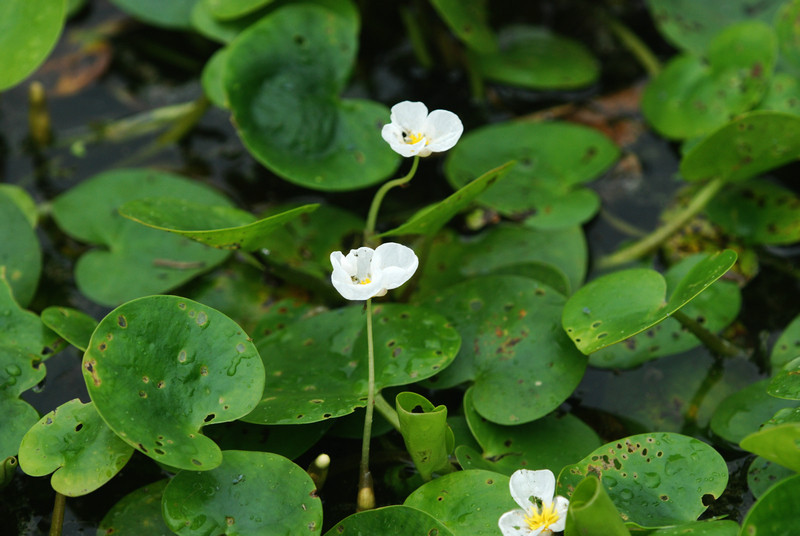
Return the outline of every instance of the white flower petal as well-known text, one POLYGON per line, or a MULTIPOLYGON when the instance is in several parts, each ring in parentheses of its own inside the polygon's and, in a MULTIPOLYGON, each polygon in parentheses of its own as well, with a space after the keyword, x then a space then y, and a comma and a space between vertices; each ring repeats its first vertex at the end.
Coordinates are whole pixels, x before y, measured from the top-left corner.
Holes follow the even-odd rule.
POLYGON ((499 518, 498 525, 503 535, 504 536, 535 536, 541 533, 542 529, 531 530, 524 518, 525 514, 524 510, 514 510, 505 513, 499 518))
POLYGON ((555 490, 555 477, 551 471, 546 469, 534 471, 524 469, 520 469, 512 474, 509 484, 511 495, 520 507, 527 510, 533 504, 530 498, 533 497, 539 498, 543 503, 552 503, 555 490))
POLYGON ((569 504, 569 500, 561 496, 556 496, 554 500, 555 504, 555 509, 558 514, 559 518, 557 522, 550 525, 548 529, 554 532, 560 532, 564 530, 569 504))
POLYGON ((391 109, 390 121, 406 133, 417 133, 421 132, 425 126, 428 113, 427 107, 421 102, 404 101, 394 105, 391 109))
POLYGON ((463 125, 457 115, 451 112, 444 110, 435 110, 428 116, 425 134, 429 139, 428 149, 433 152, 440 152, 445 151, 453 147, 460 138, 463 132, 463 125))
POLYGON ((405 283, 414 273, 418 266, 418 258, 410 248, 396 243, 386 243, 374 250, 368 247, 362 247, 356 250, 351 250, 346 256, 339 252, 331 252, 330 257, 332 267, 331 282, 336 289, 346 300, 365 300, 375 296, 381 296, 386 294, 387 289, 393 289, 405 283))
POLYGON ((380 245, 375 251, 373 262, 376 268, 382 272, 383 282, 384 288, 389 289, 397 288, 409 280, 413 275, 418 267, 419 262, 418 258, 412 249, 400 244, 391 242, 380 245))

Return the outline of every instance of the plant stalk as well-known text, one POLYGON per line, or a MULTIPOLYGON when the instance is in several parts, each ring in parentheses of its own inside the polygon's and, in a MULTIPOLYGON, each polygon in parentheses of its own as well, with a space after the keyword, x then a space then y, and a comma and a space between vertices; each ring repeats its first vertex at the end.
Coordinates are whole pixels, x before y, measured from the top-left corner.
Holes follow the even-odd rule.
POLYGON ((719 191, 726 182, 721 177, 712 180, 699 190, 686 207, 669 221, 641 239, 609 255, 600 258, 597 262, 597 269, 609 269, 632 261, 659 247, 661 243, 682 227, 693 217, 703 209, 706 205, 719 191))
POLYGON ((56 492, 54 505, 50 529, 49 536, 61 536, 65 511, 66 498, 63 494, 56 492))
POLYGON ((376 193, 371 204, 368 214, 364 235, 364 242, 367 246, 371 243, 374 237, 378 211, 384 197, 392 188, 406 184, 414 177, 419 163, 419 156, 415 156, 409 173, 403 177, 389 181, 383 184, 376 193))
POLYGON ((681 311, 674 311, 671 316, 679 322, 704 344, 714 355, 722 357, 732 357, 740 355, 744 353, 741 349, 710 331, 704 327, 699 323, 681 311))
POLYGON ((376 393, 375 398, 375 406, 378 411, 392 426, 396 430, 400 433, 400 424, 398 415, 396 411, 380 393, 376 393))
POLYGON ((661 64, 655 55, 639 37, 625 25, 618 20, 607 13, 603 13, 602 16, 609 28, 620 41, 623 45, 637 60, 651 78, 657 76, 661 70, 661 64))
POLYGON ((375 378, 372 309, 371 298, 366 301, 367 329, 368 355, 368 392, 363 435, 359 482, 358 502, 358 510, 362 511, 374 508, 374 492, 372 492, 372 479, 369 467, 369 460, 371 433, 375 400, 375 378))

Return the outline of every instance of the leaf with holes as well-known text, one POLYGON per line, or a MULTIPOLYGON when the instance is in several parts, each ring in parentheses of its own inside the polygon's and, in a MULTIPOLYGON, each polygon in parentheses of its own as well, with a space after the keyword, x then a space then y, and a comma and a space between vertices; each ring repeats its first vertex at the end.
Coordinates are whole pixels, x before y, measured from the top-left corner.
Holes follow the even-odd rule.
MULTIPOLYGON (((351 306, 327 312, 298 321, 260 341, 258 348, 270 373, 259 406, 241 420, 261 424, 279 424, 308 423, 350 414, 356 407, 364 407, 367 399, 367 352, 366 321, 362 306, 351 306)), ((443 316, 426 309, 398 304, 375 305, 373 310, 376 389, 405 385, 430 377, 449 365, 458 351, 461 340, 457 332, 443 316)))
POLYGON ((92 403, 83 404, 80 400, 74 398, 46 415, 26 433, 21 442, 19 456, 20 466, 25 473, 32 476, 44 476, 52 472, 51 485, 57 492, 70 497, 85 495, 101 487, 122 469, 133 453, 133 448, 119 438, 103 421, 92 403))
POLYGON ((659 323, 687 304, 723 275, 735 262, 737 255, 732 249, 709 255, 696 263, 674 286, 667 301, 667 283, 662 275, 651 269, 629 269, 605 275, 587 284, 574 294, 565 305, 562 318, 563 328, 582 353, 588 354, 637 334, 659 323))
POLYGON ((435 406, 423 396, 412 392, 402 392, 396 396, 396 409, 400 426, 400 431, 403 437, 406 448, 423 480, 430 481, 434 473, 448 473, 455 470, 449 460, 449 456, 453 449, 455 440, 453 432, 447 424, 447 408, 443 405, 435 406))
POLYGON ((505 27, 497 35, 497 50, 484 53, 470 51, 469 58, 472 65, 483 77, 496 82, 533 89, 570 89, 585 86, 594 82, 599 74, 599 64, 588 49, 580 42, 554 33, 544 27, 536 27, 517 24, 505 27))
POLYGON ((717 407, 710 422, 711 430, 719 436, 733 443, 738 443, 746 436, 757 431, 759 427, 781 409, 793 407, 798 404, 794 401, 772 397, 766 392, 770 379, 765 379, 749 385, 726 397, 717 407))
POLYGON ((28 305, 33 297, 38 283, 41 270, 41 251, 38 239, 27 217, 12 199, 5 195, 0 195, 0 227, 3 231, 3 239, 0 243, 0 266, 5 266, 7 280, 11 285, 16 301, 23 306, 28 305))
POLYGON ((409 534, 435 536, 455 536, 448 528, 432 516, 418 509, 400 505, 394 505, 360 512, 349 516, 331 528, 324 536, 353 536, 395 534, 402 527, 403 534, 409 534))
POLYGON ((488 471, 480 470, 465 470, 443 476, 421 486, 408 496, 403 504, 426 512, 438 520, 454 533, 473 536, 496 535, 498 531, 497 522, 502 514, 517 507, 509 492, 509 477, 488 471))
POLYGON ((764 424, 761 429, 743 438, 740 443, 741 448, 746 450, 789 469, 800 472, 800 416, 800 408, 786 408, 778 411, 772 419, 764 424))
POLYGON ((740 535, 752 535, 756 534, 790 536, 796 533, 798 525, 797 499, 800 495, 800 475, 795 475, 776 484, 763 494, 750 509, 742 522, 740 535))
POLYGON ((482 275, 497 274, 524 275, 550 285, 566 296, 570 289, 579 288, 585 276, 588 254, 584 234, 579 226, 553 230, 539 230, 505 224, 501 224, 473 237, 465 238, 448 231, 441 233, 434 239, 430 254, 423 261, 425 265, 418 282, 420 297, 437 294, 446 287, 482 275))
POLYGON ((504 426, 493 423, 481 417, 474 409, 472 398, 472 388, 463 396, 464 411, 470 430, 483 450, 482 458, 488 464, 484 468, 508 475, 521 468, 548 469, 557 474, 565 465, 576 462, 602 443, 599 438, 591 428, 574 415, 568 414, 559 416, 551 414, 529 423, 515 426, 504 426))
POLYGON ((249 213, 226 206, 209 206, 181 199, 169 198, 146 198, 129 202, 119 208, 120 214, 143 225, 173 233, 219 249, 242 249, 249 252, 264 247, 266 235, 303 214, 314 211, 319 205, 309 204, 258 220, 249 213))
POLYGON ((504 179, 485 193, 477 197, 478 202, 507 216, 527 217, 526 225, 545 229, 566 227, 584 222, 593 216, 599 207, 598 196, 582 186, 608 169, 618 158, 619 150, 611 141, 597 130, 571 123, 555 122, 524 122, 504 123, 483 127, 466 134, 450 152, 445 164, 445 172, 449 183, 455 188, 463 187, 475 178, 476 170, 489 169, 515 159, 517 163, 504 179))
POLYGON ((59 307, 53 306, 45 309, 41 315, 41 321, 48 327, 69 343, 82 351, 87 349, 91 336, 97 325, 97 321, 90 316, 80 311, 66 307, 59 307))
POLYGON ((771 79, 769 88, 765 96, 757 108, 759 110, 768 110, 796 115, 800 115, 800 84, 795 76, 782 72, 778 72, 771 79))
POLYGON ((642 95, 642 109, 647 120, 665 137, 683 139, 702 136, 727 123, 731 118, 756 106, 766 94, 777 58, 777 39, 771 27, 761 21, 746 21, 726 28, 713 39, 704 57, 688 54, 675 56, 649 84, 642 95))
POLYGON ((602 446, 576 464, 563 468, 558 478, 558 493, 568 497, 585 477, 592 474, 598 477, 625 522, 634 526, 656 528, 694 521, 705 511, 710 500, 718 498, 725 489, 728 479, 728 471, 724 459, 709 445, 691 437, 672 433, 650 433, 631 436, 602 446))
POLYGON ((748 487, 755 497, 758 498, 777 482, 791 476, 793 476, 797 473, 778 464, 759 456, 752 461, 748 469, 747 476, 748 487))
POLYGON ((162 507, 165 523, 174 532, 185 535, 227 534, 231 535, 282 534, 320 534, 322 526, 322 505, 315 492, 315 485, 305 471, 287 459, 276 454, 233 450, 223 452, 222 464, 210 471, 181 471, 170 481, 163 493, 162 507))
POLYGON ((83 373, 89 394, 101 416, 120 437, 143 453, 164 464, 178 468, 208 471, 220 464, 223 455, 216 444, 199 432, 204 425, 235 420, 248 413, 256 405, 264 385, 264 368, 257 351, 241 328, 222 313, 190 300, 174 296, 152 296, 131 301, 110 312, 97 326, 83 359, 83 373))
POLYGON ((587 475, 576 487, 571 498, 566 519, 566 532, 570 534, 579 534, 583 536, 630 536, 630 533, 621 519, 619 513, 599 480, 593 475, 587 475))
POLYGON ((754 111, 742 115, 718 129, 688 150, 681 161, 680 170, 681 176, 689 181, 702 181, 714 178, 720 178, 727 181, 742 181, 758 176, 764 172, 796 160, 800 157, 800 117, 790 114, 768 111, 754 111))
POLYGON ((453 194, 444 200, 424 208, 412 216, 408 221, 396 228, 380 234, 381 237, 411 234, 433 235, 443 227, 453 216, 466 207, 478 196, 487 189, 495 184, 507 175, 508 171, 513 168, 516 162, 507 162, 506 164, 491 170, 465 185, 453 194))
MULTIPOLYGON (((592 353, 589 357, 589 364, 602 368, 631 368, 659 357, 676 354, 700 346, 701 342, 672 317, 665 320, 638 334, 592 353)), ((737 283, 720 280, 698 295, 682 309, 683 313, 696 321, 709 331, 716 333, 730 324, 738 315, 741 304, 741 293, 737 283)), ((697 254, 686 258, 669 268, 664 276, 668 288, 675 288, 686 274, 706 257, 702 254, 697 254)))
POLYGON ((19 397, 23 392, 35 386, 44 379, 46 372, 45 367, 36 354, 32 354, 19 348, 0 345, 0 413, 3 417, 2 435, 0 433, 0 460, 4 460, 18 453, 21 440, 25 434, 39 419, 39 415, 35 408, 19 397))
POLYGON ((531 279, 515 276, 482 276, 448 287, 422 304, 449 318, 464 342, 454 363, 430 382, 437 388, 449 387, 468 381, 474 381, 472 393, 474 407, 478 413, 492 422, 509 425, 533 421, 551 412, 571 395, 583 376, 587 359, 576 350, 559 326, 565 299, 561 294, 531 279))
POLYGON ((0 71, 0 91, 16 85, 33 72, 46 58, 55 45, 63 28, 66 11, 66 1, 38 0, 0 2, 0 55, 3 59, 3 67, 0 71))
POLYGON ((75 273, 77 284, 82 293, 97 303, 112 306, 145 295, 162 293, 179 285, 222 262, 230 253, 202 245, 182 237, 149 228, 122 217, 117 211, 120 206, 132 200, 155 196, 178 197, 209 206, 231 206, 230 201, 205 185, 171 174, 143 169, 123 169, 100 174, 85 181, 56 198, 53 204, 53 217, 63 230, 77 240, 100 246, 83 255, 77 262, 75 273))
POLYGON ((374 184, 384 179, 396 169, 400 159, 380 137, 380 129, 389 119, 389 110, 383 105, 369 100, 340 98, 354 61, 357 49, 357 28, 348 17, 319 5, 293 4, 282 7, 245 30, 230 46, 224 71, 224 85, 235 124, 244 144, 257 160, 284 179, 304 187, 328 191, 354 190, 374 184))
POLYGON ((126 495, 109 510, 103 518, 98 527, 98 534, 107 535, 115 534, 123 536, 127 535, 146 534, 150 536, 170 536, 174 533, 164 524, 161 505, 163 491, 170 479, 163 479, 140 488, 126 495))

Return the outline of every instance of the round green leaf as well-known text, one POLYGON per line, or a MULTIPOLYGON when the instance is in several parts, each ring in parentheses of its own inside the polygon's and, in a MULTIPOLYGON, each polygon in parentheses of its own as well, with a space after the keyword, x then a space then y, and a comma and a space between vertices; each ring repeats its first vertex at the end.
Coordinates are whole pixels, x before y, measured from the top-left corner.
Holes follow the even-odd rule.
POLYGON ((572 495, 566 519, 566 531, 571 534, 579 534, 583 536, 629 536, 630 533, 622 521, 619 514, 598 478, 594 475, 589 475, 577 485, 572 495))
POLYGON ((420 487, 408 496, 403 504, 426 512, 442 523, 454 534, 477 536, 496 536, 498 529, 497 523, 502 514, 518 507, 509 493, 509 477, 488 471, 480 470, 467 470, 448 474, 420 487))
POLYGON ((89 394, 102 417, 121 438, 145 454, 166 465, 184 469, 207 470, 220 465, 222 454, 216 444, 199 432, 204 425, 235 420, 248 413, 256 404, 264 384, 264 370, 258 352, 238 325, 221 313, 196 302, 175 296, 152 296, 131 301, 110 312, 97 326, 83 359, 83 372, 89 394))
POLYGON ((706 209, 709 218, 726 232, 739 238, 749 244, 785 245, 800 241, 800 200, 794 192, 779 185, 764 180, 754 179, 741 184, 734 184, 724 189, 711 200, 706 209))
POLYGON ((453 532, 429 514, 415 508, 401 505, 396 505, 360 512, 349 516, 326 532, 324 536, 353 536, 372 535, 395 534, 402 526, 402 533, 406 534, 438 536, 454 536, 453 532))
POLYGON ((759 105, 757 109, 764 110, 769 110, 791 114, 800 115, 800 84, 795 76, 784 73, 776 73, 771 79, 769 88, 764 98, 759 105))
POLYGON ((213 16, 220 19, 233 19, 241 17, 250 13, 273 1, 271 0, 199 0, 205 4, 213 16))
POLYGON ((84 352, 88 347, 91 336, 98 323, 90 316, 80 311, 71 308, 50 306, 42 311, 41 318, 42 322, 61 337, 74 346, 84 352))
POLYGON ((693 51, 698 54, 703 53, 716 35, 722 30, 737 22, 756 19, 766 22, 771 22, 776 12, 784 0, 766 0, 755 3, 748 0, 705 0, 701 2, 694 0, 646 0, 646 4, 659 30, 667 40, 680 49, 693 51))
POLYGON ((798 314, 785 329, 776 342, 772 350, 770 357, 770 363, 773 371, 781 369, 795 358, 800 356, 800 314, 798 314))
MULTIPOLYGON (((241 18, 225 20, 215 18, 204 0, 198 0, 193 7, 190 16, 191 24, 194 30, 209 39, 225 44, 230 43, 244 30, 262 18, 271 10, 272 6, 257 10, 241 18)), ((222 87, 222 78, 213 82, 220 87, 219 91, 224 94, 222 87)), ((218 72, 221 76, 222 69, 218 72)))
POLYGON ((19 398, 20 394, 36 385, 45 378, 46 369, 36 356, 17 348, 0 345, 0 415, 3 415, 3 424, 0 436, 0 461, 18 455, 20 443, 25 433, 39 420, 39 414, 31 405, 19 398))
POLYGON ((797 473, 778 464, 759 456, 752 461, 749 467, 747 475, 748 487, 755 497, 758 498, 772 486, 779 481, 796 474, 797 473))
POLYGON ((792 536, 796 534, 797 528, 800 523, 800 514, 798 514, 797 499, 800 494, 800 474, 786 479, 776 484, 760 497, 747 514, 742 523, 741 535, 753 535, 760 534, 772 536, 792 536))
POLYGON ((592 450, 601 445, 600 439, 592 429, 578 418, 571 414, 559 415, 551 414, 532 422, 515 426, 504 426, 493 423, 481 417, 473 408, 472 388, 464 395, 464 410, 469 428, 483 450, 483 458, 496 461, 486 468, 509 476, 515 471, 522 468, 549 469, 556 475, 566 465, 581 459, 592 450), (558 442, 552 439, 559 438, 558 442))
POLYGON ((166 2, 159 0, 110 0, 117 6, 133 16, 147 23, 168 28, 186 29, 190 28, 190 15, 194 4, 200 0, 170 0, 166 2))
MULTIPOLYGON (((686 351, 701 345, 700 341, 673 318, 668 318, 645 331, 592 353, 589 358, 589 364, 602 368, 631 368, 653 359, 686 351)), ((741 304, 741 293, 737 284, 731 281, 720 280, 706 289, 683 308, 682 312, 710 331, 716 333, 730 324, 737 317, 741 304)), ((706 256, 698 254, 686 258, 668 269, 664 276, 668 288, 674 288, 689 271, 706 256)))
POLYGON ((594 179, 610 167, 618 158, 619 150, 610 140, 596 130, 568 122, 549 122, 543 123, 517 122, 492 125, 477 129, 465 135, 451 151, 445 164, 445 172, 450 183, 455 188, 461 188, 474 179, 478 170, 494 168, 510 160, 518 161, 504 179, 485 193, 477 197, 477 201, 508 216, 529 216, 528 224, 535 227, 548 228, 564 227, 581 223, 591 218, 599 206, 595 194, 584 191, 580 185, 594 179))
POLYGON ((646 269, 629 269, 605 275, 584 286, 569 299, 564 308, 562 320, 564 329, 575 344, 583 353, 588 354, 637 334, 659 323, 684 306, 724 274, 736 261, 736 253, 730 249, 710 255, 696 263, 675 286, 667 301, 666 298, 667 285, 663 276, 654 270, 646 269))
POLYGON ((246 147, 265 166, 288 181, 310 188, 322 190, 348 190, 366 187, 384 179, 396 169, 399 158, 380 137, 380 127, 389 120, 389 111, 385 106, 371 101, 339 98, 350 71, 357 48, 357 27, 347 18, 320 6, 297 4, 281 8, 246 30, 231 44, 224 75, 225 89, 238 131, 246 147))
POLYGON ((470 48, 479 52, 488 53, 494 52, 497 46, 495 37, 488 23, 488 16, 485 0, 431 0, 432 5, 456 36, 470 48))
POLYGON ((513 225, 498 225, 474 237, 466 238, 458 236, 454 233, 441 233, 435 240, 419 281, 419 295, 437 294, 446 287, 480 275, 494 274, 525 275, 546 283, 557 281, 568 288, 578 288, 585 277, 588 253, 585 238, 580 226, 551 230, 532 229, 513 225))
POLYGON ((270 453, 239 451, 224 451, 221 466, 209 471, 182 471, 173 478, 164 490, 162 503, 164 519, 170 529, 180 535, 269 535, 320 534, 322 526, 322 505, 315 493, 315 485, 305 471, 282 456, 270 453))
POLYGON ((570 396, 583 376, 587 361, 572 345, 559 326, 565 299, 561 294, 533 280, 516 276, 486 276, 474 278, 447 288, 423 304, 450 318, 465 342, 453 364, 430 382, 440 388, 453 386, 466 381, 474 381, 472 396, 475 409, 480 415, 497 424, 519 424, 535 420, 551 412, 570 396))
POLYGON ((171 536, 175 534, 164 524, 161 505, 163 491, 170 479, 164 479, 135 490, 124 497, 111 508, 101 521, 97 531, 97 536, 105 536, 113 534, 115 536, 139 536, 143 534, 150 536, 171 536))
POLYGON ((794 420, 775 425, 765 425, 762 429, 743 438, 740 444, 742 448, 759 456, 796 472, 800 472, 800 420, 797 416, 797 410, 785 410, 794 412, 794 420))
POLYGON ((158 230, 148 228, 121 216, 116 210, 127 202, 141 198, 159 196, 185 199, 192 202, 212 206, 231 206, 230 201, 204 185, 172 174, 142 169, 109 171, 91 178, 58 197, 53 204, 53 216, 60 227, 76 239, 108 248, 91 250, 78 260, 75 275, 79 290, 95 302, 111 306, 145 295, 162 293, 183 283, 224 260, 228 253, 158 230))
POLYGON ((562 470, 558 479, 558 494, 570 496, 581 481, 591 473, 598 477, 626 523, 653 528, 695 521, 707 508, 704 497, 718 498, 726 488, 728 477, 727 465, 721 455, 705 443, 691 437, 670 433, 652 433, 632 436, 603 445, 581 461, 562 470))
POLYGON ((35 313, 22 309, 15 300, 6 276, 6 270, 4 266, 0 266, 0 347, 18 350, 30 358, 42 361, 47 359, 59 349, 61 342, 58 336, 46 327, 35 313))
MULTIPOLYGON (((266 424, 309 423, 349 414, 357 407, 364 407, 367 399, 367 353, 366 320, 361 306, 352 306, 305 318, 262 340, 258 345, 269 378, 257 408, 242 419, 248 422, 266 424)), ((448 365, 456 355, 461 341, 457 331, 439 314, 420 308, 397 304, 375 305, 373 313, 376 389, 409 384, 430 377, 448 365)))
POLYGON ((689 150, 681 161, 680 172, 685 179, 691 181, 700 181, 716 178, 722 178, 729 181, 742 181, 800 158, 800 117, 784 113, 768 111, 754 111, 743 115, 718 129, 689 150))
POLYGON ((512 25, 501 30, 497 37, 497 51, 485 53, 473 52, 469 55, 472 65, 487 79, 506 84, 534 89, 570 89, 589 85, 597 79, 599 74, 599 66, 597 61, 583 44, 569 38, 553 33, 548 28, 519 25, 512 25))
POLYGON ((6 277, 13 291, 14 297, 20 305, 25 306, 30 303, 37 287, 42 265, 41 251, 37 237, 29 221, 23 212, 11 198, 5 195, 0 195, 0 227, 3 231, 3 238, 0 242, 0 266, 5 266, 6 277))
POLYGON ((55 45, 62 30, 65 18, 66 0, 6 0, 0 4, 0 55, 3 59, 0 71, 0 90, 6 89, 19 83, 35 70, 46 58, 55 45))
POLYGON ((84 495, 101 487, 122 469, 133 453, 133 449, 118 437, 106 426, 92 403, 83 404, 80 400, 74 398, 46 415, 25 434, 20 445, 19 462, 24 472, 32 476, 43 476, 53 472, 50 485, 59 493, 72 497, 84 495))
POLYGON ((201 81, 203 88, 205 94, 212 103, 223 109, 228 108, 227 98, 222 81, 223 74, 229 49, 226 46, 216 51, 208 60, 203 69, 201 76, 201 81))
POLYGON ((738 443, 749 434, 756 432, 761 425, 781 409, 795 406, 796 402, 776 398, 769 395, 766 390, 770 379, 766 379, 754 383, 730 395, 720 403, 713 415, 710 424, 711 428, 715 434, 733 443, 738 443))
POLYGON ((777 372, 770 382, 767 391, 770 395, 779 398, 794 400, 800 400, 800 356, 786 364, 783 369, 777 372))
POLYGON ((15 203, 25 216, 31 227, 35 228, 37 224, 39 215, 36 203, 28 192, 19 186, 12 184, 0 184, 0 196, 5 196, 15 203))
POLYGON ((242 249, 252 251, 262 248, 269 233, 303 214, 314 211, 319 205, 315 204, 304 205, 257 221, 250 213, 225 206, 210 206, 181 199, 169 198, 146 198, 129 202, 118 209, 121 215, 150 227, 170 232, 219 249, 242 249))

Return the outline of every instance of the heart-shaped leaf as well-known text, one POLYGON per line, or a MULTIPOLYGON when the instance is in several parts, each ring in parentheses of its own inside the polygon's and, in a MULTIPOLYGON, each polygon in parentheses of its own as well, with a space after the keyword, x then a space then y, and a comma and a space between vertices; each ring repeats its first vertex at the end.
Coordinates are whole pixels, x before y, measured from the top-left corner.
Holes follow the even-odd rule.
POLYGON ((11 198, 5 195, 0 195, 0 227, 3 231, 3 239, 0 243, 0 266, 5 266, 7 280, 11 286, 16 300, 22 306, 28 305, 33 297, 37 286, 41 270, 41 252, 38 239, 29 221, 23 212, 11 198))
POLYGON ((642 97, 642 109, 649 122, 663 135, 670 138, 691 138, 704 135, 723 125, 736 115, 754 107, 764 97, 777 57, 777 39, 772 29, 761 21, 746 21, 728 27, 714 38, 705 57, 687 54, 676 57, 649 84, 642 97))
POLYGON ((498 532, 498 520, 502 514, 517 507, 509 492, 509 477, 488 471, 478 470, 467 470, 448 474, 418 488, 406 498, 403 504, 426 512, 442 523, 455 534, 475 536, 495 536, 498 532))
POLYGON ((145 534, 152 536, 170 536, 174 534, 164 523, 161 506, 163 491, 170 479, 163 479, 138 489, 126 495, 109 510, 100 523, 98 529, 98 533, 109 535, 130 536, 145 534))
MULTIPOLYGON (((356 407, 364 407, 367 399, 367 353, 366 320, 361 306, 354 306, 331 311, 303 319, 264 339, 258 344, 269 378, 257 408, 241 420, 261 424, 279 424, 308 423, 350 414, 356 407)), ((376 389, 409 384, 434 375, 450 363, 458 351, 461 340, 457 332, 443 316, 425 309, 397 304, 376 305, 373 310, 376 389)))
POLYGON ((450 472, 454 469, 449 460, 449 456, 453 449, 455 440, 453 433, 447 423, 447 408, 443 405, 435 406, 423 396, 412 392, 404 392, 397 395, 396 400, 396 408, 400 426, 406 448, 424 481, 430 481, 434 473, 445 473, 450 472))
POLYGON ((169 198, 148 198, 129 202, 118 209, 121 215, 150 227, 170 232, 219 249, 240 249, 251 251, 262 248, 267 242, 269 233, 301 215, 314 211, 320 205, 312 204, 299 207, 258 220, 249 213, 226 206, 209 206, 181 199, 169 198))
POLYGON ((548 28, 519 25, 511 25, 500 31, 497 37, 497 51, 485 53, 473 52, 468 56, 476 69, 487 79, 511 85, 535 89, 569 89, 585 86, 595 81, 600 73, 598 63, 589 50, 578 41, 553 33, 548 28))
POLYGON ((719 128, 690 149, 681 161, 680 172, 685 179, 691 181, 700 181, 716 178, 721 178, 728 181, 742 181, 800 158, 800 116, 770 111, 754 111, 743 115, 719 128))
POLYGON ((565 299, 561 294, 533 280, 516 276, 482 276, 448 287, 422 304, 450 318, 465 343, 453 364, 430 382, 437 388, 450 387, 466 381, 475 381, 472 394, 475 410, 488 420, 500 424, 520 424, 536 420, 555 409, 572 393, 582 377, 586 366, 586 359, 573 347, 564 333, 558 328, 565 299))
POLYGON ((389 120, 389 109, 373 101, 339 98, 353 64, 357 47, 357 29, 349 19, 319 5, 295 4, 280 8, 245 31, 231 44, 224 72, 225 89, 237 129, 246 147, 265 166, 287 180, 305 187, 322 190, 351 190, 371 185, 390 175, 396 168, 399 158, 380 137, 380 127, 389 120))
POLYGON ((424 208, 412 216, 407 222, 396 228, 381 234, 381 237, 411 234, 433 235, 439 230, 456 214, 466 207, 478 196, 488 188, 494 185, 504 177, 515 164, 514 162, 508 162, 500 167, 490 170, 464 186, 444 200, 424 208))
POLYGON ((0 91, 15 85, 24 79, 42 63, 56 44, 63 27, 66 11, 66 1, 38 0, 28 0, 24 1, 7 1, 0 3, 0 55, 3 59, 3 67, 0 71, 0 91))
POLYGON ((418 509, 400 505, 395 505, 356 513, 344 519, 326 532, 324 536, 359 536, 367 534, 377 535, 394 533, 401 527, 404 534, 414 534, 436 536, 454 536, 454 533, 432 516, 418 509))
POLYGON ((558 493, 569 497, 581 481, 590 474, 597 476, 626 523, 650 528, 661 527, 693 521, 707 509, 706 494, 717 499, 725 489, 728 479, 727 467, 723 457, 707 444, 691 437, 670 433, 652 433, 632 436, 601 446, 581 461, 562 470, 558 479, 558 493))
POLYGON ((7 279, 5 266, 0 266, 0 346, 18 351, 32 359, 39 361, 46 360, 59 350, 62 342, 56 334, 46 327, 35 313, 22 309, 15 300, 10 286, 7 279))
POLYGON ((733 250, 726 250, 708 256, 697 263, 675 286, 667 301, 666 297, 667 285, 663 276, 654 270, 646 269, 629 269, 605 275, 584 286, 569 299, 564 308, 562 319, 564 329, 575 344, 583 353, 588 354, 637 334, 659 323, 681 308, 718 279, 734 264, 737 256, 733 250))
POLYGON ((100 488, 122 469, 133 453, 133 448, 119 438, 103 421, 91 402, 83 405, 77 398, 62 405, 46 415, 26 433, 21 442, 19 456, 20 467, 30 476, 43 476, 52 472, 51 485, 58 492, 67 496, 81 496, 100 488))
POLYGON ((463 187, 475 178, 476 170, 493 168, 513 159, 518 162, 501 182, 479 197, 477 201, 508 216, 528 217, 526 224, 541 228, 559 228, 582 223, 592 217, 599 207, 598 198, 594 193, 583 189, 581 185, 597 177, 615 162, 619 154, 618 148, 607 138, 596 130, 568 122, 513 122, 482 127, 466 134, 450 152, 445 165, 445 172, 451 185, 456 188, 463 187))
POLYGON ((140 296, 164 292, 181 284, 224 260, 228 253, 196 243, 185 238, 142 226, 119 215, 117 209, 128 201, 155 196, 180 198, 211 206, 230 206, 230 201, 204 185, 168 173, 132 169, 107 172, 87 180, 58 197, 53 204, 53 216, 60 227, 76 239, 108 248, 91 250, 78 260, 75 275, 79 290, 92 300, 105 305, 115 305, 140 296))
POLYGON ((287 459, 272 453, 237 451, 224 451, 221 465, 211 471, 181 471, 169 483, 163 493, 162 507, 166 524, 175 533, 190 535, 226 534, 231 536, 239 534, 320 534, 322 526, 322 503, 315 493, 315 484, 304 470, 287 459))
POLYGON ((209 470, 220 464, 222 455, 216 444, 199 432, 204 425, 235 420, 248 413, 256 404, 264 386, 264 369, 257 351, 241 328, 223 314, 196 302, 175 296, 151 296, 128 302, 109 313, 97 326, 83 359, 83 372, 89 394, 102 418, 126 442, 158 461, 173 467, 197 470, 209 470))
POLYGON ((31 405, 19 398, 20 394, 36 385, 45 378, 46 371, 45 367, 36 356, 17 348, 0 345, 0 414, 4 415, 2 430, 0 437, 0 460, 5 460, 16 455, 19 450, 20 443, 24 435, 39 420, 39 414, 31 405))
POLYGON ((629 536, 630 533, 621 519, 619 513, 602 485, 596 476, 588 474, 576 487, 572 494, 566 519, 566 531, 571 534, 579 534, 583 536, 629 536))
POLYGON ((91 336, 97 325, 97 321, 88 315, 80 311, 65 307, 48 307, 41 313, 41 322, 71 344, 82 351, 85 351, 88 347, 91 336))

